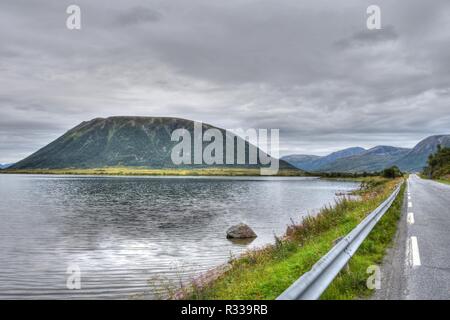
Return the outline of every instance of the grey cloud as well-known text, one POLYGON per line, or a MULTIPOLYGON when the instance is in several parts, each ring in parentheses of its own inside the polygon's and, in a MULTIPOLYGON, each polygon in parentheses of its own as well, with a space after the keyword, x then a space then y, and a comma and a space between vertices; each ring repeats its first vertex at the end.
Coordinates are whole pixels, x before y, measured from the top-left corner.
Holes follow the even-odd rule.
POLYGON ((144 23, 155 22, 159 21, 162 17, 161 13, 157 11, 141 6, 132 8, 124 13, 118 15, 116 21, 118 25, 125 26, 140 24, 144 23))
POLYGON ((69 31, 65 28, 66 8, 72 1, 49 1, 3 0, 0 7, 0 163, 16 160, 44 145, 80 122, 91 118, 122 115, 173 116, 205 121, 224 128, 279 128, 281 132, 282 153, 327 153, 342 147, 357 145, 368 147, 378 144, 388 144, 409 147, 425 136, 449 131, 450 47, 448 40, 450 36, 450 2, 446 0, 424 1, 418 0, 378 1, 382 11, 382 31, 365 31, 365 10, 372 1, 350 0, 344 2, 283 0, 276 2, 258 0, 240 1, 181 0, 77 1, 82 10, 82 31, 69 31))
POLYGON ((0 57, 3 58, 13 58, 19 56, 19 53, 15 51, 8 48, 0 48, 0 57))
POLYGON ((365 29, 367 30, 360 31, 347 38, 341 39, 335 42, 335 45, 339 48, 343 49, 355 46, 368 45, 372 45, 383 42, 388 41, 394 41, 399 37, 393 26, 389 25, 379 30, 371 30, 365 29))

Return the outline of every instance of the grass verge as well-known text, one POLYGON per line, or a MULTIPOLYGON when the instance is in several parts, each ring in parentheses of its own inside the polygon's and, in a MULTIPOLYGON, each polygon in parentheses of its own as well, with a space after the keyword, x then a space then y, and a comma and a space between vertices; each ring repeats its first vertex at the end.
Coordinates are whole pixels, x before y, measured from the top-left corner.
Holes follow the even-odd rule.
MULTIPOLYGON (((305 218, 300 225, 291 225, 283 238, 276 238, 275 244, 247 252, 238 258, 231 259, 229 263, 230 267, 222 275, 207 283, 199 283, 194 281, 191 285, 186 287, 183 296, 190 299, 247 299, 251 300, 268 299, 274 299, 296 280, 301 275, 306 272, 326 253, 331 249, 334 240, 349 233, 365 216, 376 208, 394 189, 400 179, 390 180, 379 178, 368 178, 363 181, 360 200, 354 200, 344 199, 338 202, 332 207, 325 207, 317 216, 305 218)), ((395 201, 392 207, 379 222, 375 229, 362 245, 350 263, 350 271, 340 274, 323 295, 321 299, 352 299, 369 295, 370 291, 366 287, 366 280, 368 276, 366 272, 368 266, 381 263, 383 256, 393 237, 400 214, 404 185, 402 191, 395 201)))
POLYGON ((450 185, 450 175, 446 175, 435 179, 431 179, 425 175, 423 174, 419 174, 419 175, 422 179, 433 180, 441 183, 450 185))
POLYGON ((447 176, 444 176, 436 180, 439 182, 450 185, 450 175, 445 175, 447 176))
MULTIPOLYGON (((254 168, 209 168, 187 169, 153 169, 141 167, 106 167, 104 168, 80 169, 75 168, 59 169, 12 169, 0 170, 0 173, 11 174, 44 174, 67 175, 104 175, 127 176, 260 176, 260 169, 254 168)), ((303 171, 294 169, 280 169, 276 176, 303 176, 307 175, 303 171)))

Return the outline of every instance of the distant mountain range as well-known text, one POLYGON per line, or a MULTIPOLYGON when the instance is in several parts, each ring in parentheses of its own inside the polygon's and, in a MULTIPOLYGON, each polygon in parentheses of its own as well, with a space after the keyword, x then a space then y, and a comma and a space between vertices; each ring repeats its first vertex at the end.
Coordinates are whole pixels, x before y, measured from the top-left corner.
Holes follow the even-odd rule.
POLYGON ((378 146, 368 150, 358 147, 350 148, 335 152, 329 155, 321 157, 312 155, 288 155, 281 158, 296 167, 307 171, 324 172, 370 172, 379 171, 393 165, 397 165, 402 171, 421 171, 426 164, 429 154, 436 152, 437 146, 439 144, 444 147, 450 147, 450 135, 439 135, 426 138, 420 142, 412 149, 402 148, 387 146, 378 146))
POLYGON ((323 157, 312 155, 291 155, 282 157, 282 159, 288 162, 298 168, 308 171, 315 171, 319 170, 323 167, 326 167, 327 165, 336 161, 339 159, 360 154, 367 150, 359 147, 352 147, 335 152, 323 157))
MULTIPOLYGON (((185 129, 190 132, 193 138, 194 122, 186 119, 159 117, 111 117, 109 118, 98 118, 82 123, 70 130, 62 136, 28 157, 13 165, 10 169, 38 169, 97 168, 119 166, 158 168, 182 168, 205 167, 207 165, 191 165, 185 164, 178 166, 174 164, 171 158, 172 149, 179 141, 171 141, 171 133, 177 129, 185 129)), ((258 164, 248 164, 249 149, 257 148, 239 137, 235 137, 235 164, 236 160, 237 141, 244 142, 247 162, 243 164, 224 165, 214 164, 213 167, 230 167, 261 168, 258 156, 258 164)), ((203 133, 208 129, 218 129, 224 137, 224 164, 225 162, 225 130, 203 123, 203 133)), ((281 159, 280 168, 297 169, 281 159)), ((211 142, 204 142, 204 148, 211 142)))
POLYGON ((14 164, 0 164, 0 169, 6 169, 12 166, 14 164))
POLYGON ((329 172, 333 171, 336 172, 362 172, 379 171, 385 168, 407 154, 411 149, 399 148, 387 146, 377 146, 359 154, 347 157, 340 158, 321 167, 319 170, 329 172))

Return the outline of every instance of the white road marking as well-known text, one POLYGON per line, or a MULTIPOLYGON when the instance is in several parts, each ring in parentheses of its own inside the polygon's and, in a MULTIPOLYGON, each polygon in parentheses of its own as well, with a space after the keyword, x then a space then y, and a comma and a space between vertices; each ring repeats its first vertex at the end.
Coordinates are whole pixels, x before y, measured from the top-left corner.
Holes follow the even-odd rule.
POLYGON ((412 206, 412 202, 409 201, 408 203, 408 207, 411 208, 412 206))
POLYGON ((408 224, 414 224, 415 222, 414 216, 413 212, 408 212, 407 216, 407 220, 408 224))
POLYGON ((411 200, 411 196, 408 195, 408 200, 411 200))
POLYGON ((410 253, 411 265, 414 266, 421 266, 421 263, 419 249, 418 244, 417 237, 413 236, 410 239, 410 253))

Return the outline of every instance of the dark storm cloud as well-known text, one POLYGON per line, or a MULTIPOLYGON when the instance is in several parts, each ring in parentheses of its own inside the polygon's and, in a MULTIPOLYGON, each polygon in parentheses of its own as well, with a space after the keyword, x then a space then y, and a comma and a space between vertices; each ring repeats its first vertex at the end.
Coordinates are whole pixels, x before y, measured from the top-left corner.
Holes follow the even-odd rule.
POLYGON ((322 154, 353 145, 370 147, 380 143, 409 147, 429 134, 448 133, 450 97, 450 2, 446 0, 429 2, 418 0, 376 1, 381 8, 382 30, 366 30, 366 9, 373 1, 294 1, 233 0, 225 1, 195 0, 76 1, 82 11, 82 31, 70 31, 65 28, 66 9, 73 1, 42 1, 7 0, 0 2, 0 162, 15 161, 49 142, 80 122, 96 117, 125 115, 173 116, 205 121, 226 128, 281 128, 282 152, 318 153, 322 154))

